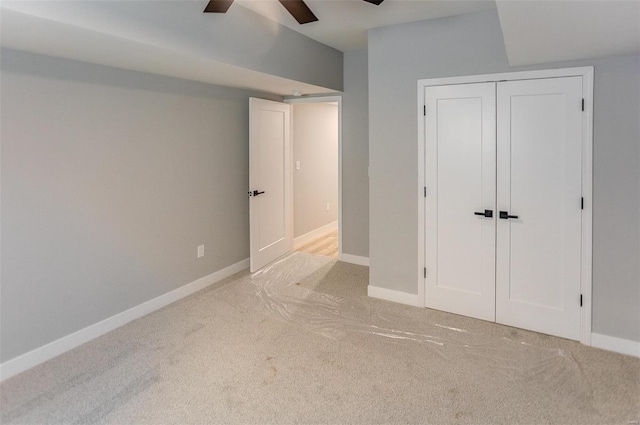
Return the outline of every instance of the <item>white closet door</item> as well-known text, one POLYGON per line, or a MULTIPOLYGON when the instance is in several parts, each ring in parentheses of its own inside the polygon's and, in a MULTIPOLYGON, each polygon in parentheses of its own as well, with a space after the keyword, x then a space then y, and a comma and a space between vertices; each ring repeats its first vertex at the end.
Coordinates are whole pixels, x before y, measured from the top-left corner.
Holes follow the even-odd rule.
POLYGON ((426 123, 426 184, 427 188, 426 211, 426 303, 428 307, 491 321, 495 321, 495 184, 496 160, 495 83, 430 87, 425 89, 427 114, 426 123), (476 215, 486 210, 493 212, 492 216, 476 215))
POLYGON ((497 218, 496 322, 572 339, 579 339, 580 333, 581 198, 582 77, 569 77, 539 80, 518 81, 498 83, 497 94, 497 163, 497 209, 517 218, 497 218))

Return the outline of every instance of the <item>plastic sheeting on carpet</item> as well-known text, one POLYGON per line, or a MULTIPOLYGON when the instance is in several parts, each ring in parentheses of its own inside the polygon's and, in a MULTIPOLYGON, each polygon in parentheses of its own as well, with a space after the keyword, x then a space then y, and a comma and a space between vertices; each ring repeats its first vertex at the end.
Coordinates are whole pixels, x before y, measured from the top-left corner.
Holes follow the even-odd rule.
POLYGON ((452 367, 456 367, 456 362, 475 362, 479 380, 485 374, 490 374, 492 379, 504 379, 506 385, 516 385, 522 391, 544 389, 551 397, 558 396, 568 403, 591 406, 592 392, 578 365, 570 354, 559 348, 540 347, 510 338, 474 332, 440 323, 420 323, 420 332, 410 331, 407 318, 397 313, 389 314, 377 309, 369 298, 344 299, 308 289, 299 285, 301 280, 322 268, 337 262, 329 258, 300 253, 293 253, 253 274, 244 276, 215 290, 215 297, 239 308, 262 312, 268 318, 290 322, 314 333, 340 341, 346 340, 353 342, 360 338, 378 338, 382 342, 411 346, 425 351, 425 355, 437 356, 452 367))

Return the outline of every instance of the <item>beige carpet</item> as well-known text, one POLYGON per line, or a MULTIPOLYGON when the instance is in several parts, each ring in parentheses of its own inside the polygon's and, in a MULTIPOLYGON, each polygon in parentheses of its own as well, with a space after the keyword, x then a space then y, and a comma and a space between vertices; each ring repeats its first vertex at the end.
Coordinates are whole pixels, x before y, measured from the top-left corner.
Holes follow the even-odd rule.
POLYGON ((580 345, 579 343, 426 309, 419 309, 367 298, 368 269, 302 253, 297 253, 254 275, 243 272, 0 384, 0 419, 1 423, 56 424, 108 423, 112 424, 307 423, 353 424, 378 423, 489 424, 628 424, 640 419, 640 360, 580 345))

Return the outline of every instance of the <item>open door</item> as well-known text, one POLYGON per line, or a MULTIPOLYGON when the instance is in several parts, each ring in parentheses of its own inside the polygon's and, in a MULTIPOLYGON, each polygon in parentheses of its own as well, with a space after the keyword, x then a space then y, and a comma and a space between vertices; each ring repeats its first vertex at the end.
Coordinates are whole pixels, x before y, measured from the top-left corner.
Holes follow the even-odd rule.
POLYGON ((254 272, 287 253, 291 246, 290 200, 291 180, 290 151, 290 105, 256 98, 250 98, 250 162, 249 185, 250 213, 250 271, 254 272))

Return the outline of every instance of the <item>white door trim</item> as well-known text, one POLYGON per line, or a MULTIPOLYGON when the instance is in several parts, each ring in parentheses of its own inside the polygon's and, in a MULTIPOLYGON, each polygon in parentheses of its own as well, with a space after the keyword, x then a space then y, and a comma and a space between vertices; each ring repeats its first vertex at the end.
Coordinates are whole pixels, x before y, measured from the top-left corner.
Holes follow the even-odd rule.
MULTIPOLYGON (((342 96, 318 96, 316 97, 286 98, 283 102, 290 104, 299 104, 322 103, 337 102, 338 106, 338 260, 342 260, 343 255, 342 224, 343 223, 342 216, 342 96)), ((290 221, 292 227, 293 225, 293 190, 290 191, 291 202, 290 221)), ((292 138, 291 149, 291 155, 294 143, 292 138)), ((294 161, 292 159, 291 163, 293 168, 294 161)), ((293 118, 290 123, 293 125, 293 118)), ((292 137, 294 133, 291 131, 292 137)))
POLYGON ((425 174, 425 118, 424 114, 425 100, 425 88, 431 86, 520 80, 579 76, 583 77, 584 114, 582 138, 582 192, 584 199, 584 209, 582 213, 582 248, 581 271, 581 291, 583 298, 583 306, 581 310, 581 323, 580 342, 586 345, 591 345, 592 295, 592 204, 593 170, 593 90, 594 67, 583 67, 515 72, 488 74, 469 76, 452 77, 418 80, 417 86, 418 158, 418 251, 419 258, 417 274, 418 278, 418 295, 423 307, 426 300, 424 270, 425 264, 425 198, 423 194, 426 185, 425 174))

